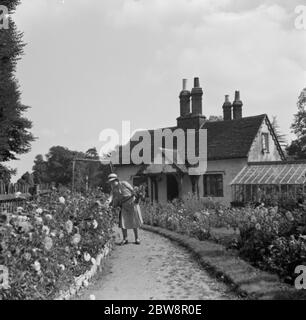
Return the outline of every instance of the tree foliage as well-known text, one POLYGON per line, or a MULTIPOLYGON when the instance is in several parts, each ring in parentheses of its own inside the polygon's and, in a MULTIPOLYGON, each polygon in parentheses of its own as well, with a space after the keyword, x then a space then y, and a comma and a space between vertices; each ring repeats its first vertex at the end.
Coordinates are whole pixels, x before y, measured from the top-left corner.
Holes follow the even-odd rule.
POLYGON ((106 183, 108 174, 110 173, 110 169, 108 165, 103 165, 99 160, 99 156, 96 148, 90 148, 85 153, 76 151, 72 151, 67 148, 60 146, 53 146, 49 151, 45 158, 41 155, 37 155, 34 161, 33 172, 34 180, 36 184, 47 183, 54 183, 58 186, 61 185, 71 188, 73 177, 73 160, 75 160, 74 179, 75 189, 79 191, 84 191, 89 189, 93 189, 101 186, 105 192, 109 191, 106 183))
POLYGON ((298 98, 297 105, 298 112, 294 116, 294 121, 291 127, 292 131, 296 134, 297 138, 296 140, 292 141, 290 145, 286 149, 288 155, 296 159, 306 159, 306 109, 305 111, 306 103, 306 88, 304 88, 300 94, 298 98))
MULTIPOLYGON (((21 95, 18 83, 14 75, 16 68, 17 61, 23 53, 24 44, 22 40, 23 34, 18 32, 13 20, 9 17, 9 29, 0 29, 0 164, 1 162, 0 178, 7 178, 13 171, 4 166, 3 162, 17 159, 17 155, 23 154, 29 151, 34 137, 29 131, 32 125, 30 121, 22 115, 29 108, 21 103, 21 95)), ((13 0, 0 0, 0 5, 5 5, 11 14, 15 9, 19 1, 13 0)))
POLYGON ((282 148, 285 148, 287 146, 287 142, 286 135, 281 132, 276 116, 273 116, 272 118, 272 122, 271 124, 273 128, 274 132, 275 133, 279 143, 282 148))

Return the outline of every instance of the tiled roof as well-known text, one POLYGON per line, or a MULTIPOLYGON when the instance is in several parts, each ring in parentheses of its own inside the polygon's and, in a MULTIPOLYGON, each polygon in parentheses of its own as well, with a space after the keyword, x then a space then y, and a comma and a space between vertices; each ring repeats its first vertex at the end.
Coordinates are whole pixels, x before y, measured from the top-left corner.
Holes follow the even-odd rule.
MULTIPOLYGON (((208 147, 207 152, 208 160, 213 160, 239 158, 247 158, 248 153, 262 123, 267 116, 263 113, 262 115, 247 117, 235 120, 205 122, 202 127, 203 129, 207 129, 207 143, 208 147)), ((140 142, 138 141, 130 141, 130 147, 131 149, 140 142)), ((150 148, 151 146, 152 161, 154 158, 154 142, 152 142, 150 148)), ((152 138, 151 141, 153 141, 154 132, 161 129, 155 130, 148 130, 152 138)), ((178 127, 170 127, 166 128, 161 128, 162 130, 167 129, 174 130, 178 127)), ((121 150, 120 152, 120 164, 121 162, 121 150)), ((176 143, 174 143, 174 148, 176 148, 176 143)))
POLYGON ((207 129, 208 156, 208 160, 238 158, 242 158, 247 157, 249 151, 252 143, 266 115, 264 114, 256 116, 248 117, 235 120, 209 122, 205 122, 202 128, 207 129))

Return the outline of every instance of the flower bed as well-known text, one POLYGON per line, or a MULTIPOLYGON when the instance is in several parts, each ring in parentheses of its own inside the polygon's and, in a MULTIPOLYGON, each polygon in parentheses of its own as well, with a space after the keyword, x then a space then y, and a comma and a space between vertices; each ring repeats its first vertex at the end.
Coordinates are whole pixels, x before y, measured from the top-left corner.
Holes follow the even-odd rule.
POLYGON ((158 226, 194 237, 200 240, 204 240, 208 239, 220 242, 229 248, 238 250, 239 255, 261 269, 274 272, 287 282, 292 284, 297 275, 294 272, 296 266, 301 265, 306 265, 306 205, 290 211, 277 207, 270 207, 268 208, 263 205, 257 207, 235 208, 230 209, 224 208, 220 205, 214 204, 210 201, 198 200, 191 196, 184 201, 175 201, 166 205, 154 204, 143 204, 143 212, 144 222, 154 226, 158 226), (218 230, 222 230, 224 236, 219 237, 215 234, 218 230), (223 231, 228 229, 228 233, 223 231))
POLYGON ((9 274, 9 287, 0 289, 0 299, 52 299, 58 296, 59 292, 68 290, 75 279, 88 271, 96 262, 95 258, 103 247, 111 239, 114 217, 110 209, 97 204, 97 200, 103 203, 105 196, 101 194, 90 194, 85 197, 79 194, 73 195, 69 192, 62 194, 53 191, 52 193, 32 201, 28 201, 23 208, 19 207, 15 213, 1 213, 0 228, 0 265, 7 267, 9 274))

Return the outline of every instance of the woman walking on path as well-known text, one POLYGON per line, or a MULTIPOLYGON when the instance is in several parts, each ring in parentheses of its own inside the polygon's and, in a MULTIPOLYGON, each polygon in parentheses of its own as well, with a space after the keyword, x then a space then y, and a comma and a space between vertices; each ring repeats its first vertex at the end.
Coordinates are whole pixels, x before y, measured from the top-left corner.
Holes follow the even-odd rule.
POLYGON ((111 185, 111 195, 108 200, 109 204, 115 208, 118 207, 120 208, 119 219, 119 226, 122 230, 123 237, 123 241, 120 243, 123 245, 128 243, 127 234, 127 229, 133 229, 135 238, 135 244, 140 244, 138 233, 138 228, 142 225, 143 221, 139 205, 135 203, 136 198, 133 187, 129 183, 125 181, 119 181, 118 176, 113 173, 108 176, 108 181, 111 185))

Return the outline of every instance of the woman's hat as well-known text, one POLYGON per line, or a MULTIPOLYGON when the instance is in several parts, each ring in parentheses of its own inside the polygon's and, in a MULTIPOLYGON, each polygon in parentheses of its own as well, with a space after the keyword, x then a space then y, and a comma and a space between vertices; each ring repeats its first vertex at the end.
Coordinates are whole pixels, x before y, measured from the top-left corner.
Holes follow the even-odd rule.
POLYGON ((112 173, 108 175, 108 182, 115 181, 113 180, 118 180, 118 176, 114 173, 112 173))

